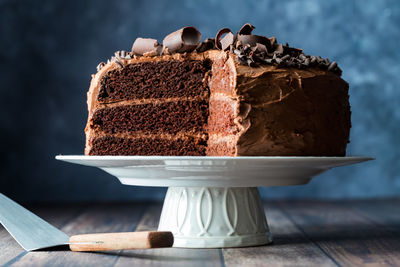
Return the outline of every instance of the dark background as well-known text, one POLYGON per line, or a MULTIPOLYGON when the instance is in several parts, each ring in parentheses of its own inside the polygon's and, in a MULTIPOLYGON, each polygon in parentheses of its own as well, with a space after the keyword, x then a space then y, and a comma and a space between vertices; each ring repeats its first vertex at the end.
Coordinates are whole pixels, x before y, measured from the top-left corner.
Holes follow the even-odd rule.
POLYGON ((162 198, 165 192, 163 188, 130 187, 121 185, 115 178, 97 169, 59 162, 53 158, 58 154, 83 154, 84 144, 84 129, 87 117, 86 94, 91 76, 99 62, 104 61, 117 50, 129 50, 136 37, 153 37, 161 41, 165 35, 184 26, 192 25, 197 27, 205 37, 213 37, 221 27, 228 27, 236 32, 246 21, 256 25, 255 33, 277 37, 279 42, 287 42, 291 45, 303 48, 307 54, 319 55, 338 61, 343 71, 343 78, 349 82, 353 125, 348 154, 375 156, 376 161, 335 169, 319 177, 306 186, 301 186, 260 189, 264 198, 298 197, 317 198, 343 198, 400 196, 400 90, 399 86, 400 64, 400 1, 349 0, 327 1, 219 1, 213 0, 191 1, 163 1, 159 0, 125 1, 40 1, 3 0, 0 4, 0 137, 1 147, 0 191, 20 201, 82 201, 162 198))

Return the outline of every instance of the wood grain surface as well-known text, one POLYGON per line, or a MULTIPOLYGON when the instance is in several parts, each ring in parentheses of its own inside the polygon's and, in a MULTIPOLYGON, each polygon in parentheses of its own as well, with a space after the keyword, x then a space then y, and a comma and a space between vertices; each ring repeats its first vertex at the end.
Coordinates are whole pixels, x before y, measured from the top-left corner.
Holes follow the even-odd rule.
MULTIPOLYGON (((67 247, 62 247, 48 251, 25 252, 0 225, 0 266, 191 266, 315 266, 400 266, 400 199, 395 199, 382 200, 324 201, 274 201, 265 203, 265 209, 274 240, 272 245, 244 248, 214 249, 190 249, 168 248, 145 250, 132 250, 82 253, 69 251, 67 247)), ((130 203, 104 204, 35 206, 29 208, 35 213, 70 235, 88 233, 156 230, 162 207, 162 203, 130 203)))

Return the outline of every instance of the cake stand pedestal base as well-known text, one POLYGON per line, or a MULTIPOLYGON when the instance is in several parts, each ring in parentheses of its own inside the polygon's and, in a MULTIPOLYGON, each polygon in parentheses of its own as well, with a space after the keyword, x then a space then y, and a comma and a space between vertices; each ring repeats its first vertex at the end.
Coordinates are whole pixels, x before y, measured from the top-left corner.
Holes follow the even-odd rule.
POLYGON ((170 231, 174 233, 175 240, 174 247, 210 248, 237 247, 263 245, 272 241, 257 186, 282 186, 306 184, 314 177, 331 168, 357 163, 373 159, 369 157, 258 157, 164 156, 65 156, 58 155, 57 159, 65 161, 99 168, 118 178, 124 185, 155 186, 169 187, 165 200, 158 230, 170 231))
POLYGON ((171 231, 174 235, 174 247, 197 248, 211 248, 238 247, 262 245, 270 243, 272 239, 267 223, 258 189, 255 187, 169 187, 165 199, 159 225, 158 230, 163 231, 171 231))

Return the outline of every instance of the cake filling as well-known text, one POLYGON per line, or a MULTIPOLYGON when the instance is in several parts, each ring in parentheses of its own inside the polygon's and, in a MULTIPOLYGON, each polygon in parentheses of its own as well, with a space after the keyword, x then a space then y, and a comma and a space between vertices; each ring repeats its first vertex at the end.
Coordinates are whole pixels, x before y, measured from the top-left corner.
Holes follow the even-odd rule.
POLYGON ((235 143, 235 136, 240 130, 239 124, 242 122, 235 122, 239 108, 238 104, 239 102, 235 92, 234 69, 223 59, 218 59, 213 62, 212 69, 213 76, 212 74, 210 85, 210 111, 208 132, 209 136, 207 144, 207 155, 212 156, 233 156, 237 153, 235 143))

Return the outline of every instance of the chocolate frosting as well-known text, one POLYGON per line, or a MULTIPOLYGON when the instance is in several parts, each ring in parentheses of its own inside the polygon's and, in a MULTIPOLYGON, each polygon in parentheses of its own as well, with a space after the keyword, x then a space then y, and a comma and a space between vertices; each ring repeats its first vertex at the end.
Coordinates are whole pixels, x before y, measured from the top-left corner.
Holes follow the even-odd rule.
MULTIPOLYGON (((273 66, 261 66, 254 68, 238 64, 232 56, 228 56, 223 64, 216 64, 221 67, 230 69, 231 77, 225 81, 232 83, 233 90, 227 99, 233 99, 232 106, 237 106, 235 122, 239 130, 236 134, 225 138, 235 145, 235 156, 255 155, 307 155, 344 156, 349 137, 350 123, 350 108, 348 100, 348 84, 335 74, 315 68, 303 70, 280 68, 273 66)), ((213 71, 220 71, 217 67, 213 71)))

